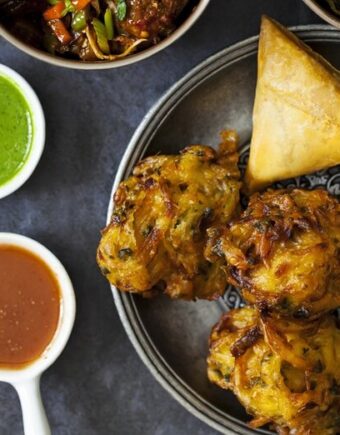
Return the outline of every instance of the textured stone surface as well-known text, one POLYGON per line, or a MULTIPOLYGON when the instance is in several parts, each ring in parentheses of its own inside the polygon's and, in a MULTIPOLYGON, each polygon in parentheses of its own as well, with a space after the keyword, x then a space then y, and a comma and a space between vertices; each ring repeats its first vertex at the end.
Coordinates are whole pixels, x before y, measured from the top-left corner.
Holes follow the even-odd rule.
MULTIPOLYGON (((287 25, 293 25, 319 22, 318 18, 305 7, 301 0, 211 0, 210 6, 196 25, 179 41, 161 53, 143 62, 123 69, 94 72, 66 70, 44 64, 25 55, 0 39, 0 61, 21 73, 34 87, 44 107, 47 124, 46 148, 42 160, 31 179, 16 193, 0 202, 0 231, 12 231, 32 237, 43 243, 57 255, 68 270, 75 286, 77 301, 77 316, 74 330, 67 347, 61 357, 42 377, 42 393, 54 435, 124 434, 161 435, 215 434, 215 432, 193 417, 170 397, 152 377, 131 346, 118 318, 109 287, 96 268, 95 251, 99 236, 99 229, 104 226, 107 206, 116 169, 131 136, 146 112, 168 87, 199 62, 222 48, 258 32, 260 15, 265 12, 287 25)), ((0 435, 22 435, 22 425, 18 399, 13 389, 7 385, 0 383, 0 435)))

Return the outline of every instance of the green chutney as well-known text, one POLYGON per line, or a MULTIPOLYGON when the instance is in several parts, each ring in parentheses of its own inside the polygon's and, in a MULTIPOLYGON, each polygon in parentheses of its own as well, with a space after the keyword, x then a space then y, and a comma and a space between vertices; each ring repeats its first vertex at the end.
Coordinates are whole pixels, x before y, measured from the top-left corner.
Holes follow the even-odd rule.
POLYGON ((18 174, 25 164, 27 160, 31 150, 33 134, 33 122, 30 108, 23 94, 14 82, 10 78, 0 75, 0 185, 5 184, 18 174))

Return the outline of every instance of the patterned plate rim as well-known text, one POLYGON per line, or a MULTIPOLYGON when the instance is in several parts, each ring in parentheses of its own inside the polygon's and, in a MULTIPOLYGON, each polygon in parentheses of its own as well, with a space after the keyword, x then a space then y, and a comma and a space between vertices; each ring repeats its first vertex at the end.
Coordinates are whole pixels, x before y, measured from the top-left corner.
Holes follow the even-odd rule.
MULTIPOLYGON (((222 433, 229 435, 235 434, 250 435, 272 433, 265 430, 252 430, 243 422, 231 416, 220 410, 203 398, 180 378, 167 363, 158 351, 147 332, 139 315, 132 295, 120 292, 112 285, 111 287, 116 307, 122 323, 129 338, 139 356, 159 383, 186 409, 209 426, 222 433)), ((212 75, 220 70, 257 52, 258 35, 235 44, 211 56, 190 71, 167 91, 149 111, 143 119, 130 141, 119 166, 113 185, 107 216, 107 223, 109 223, 114 205, 113 200, 113 195, 117 188, 118 184, 130 174, 133 167, 140 159, 148 147, 156 131, 174 109, 189 93, 212 75)), ((319 41, 340 42, 340 32, 328 25, 303 25, 289 28, 305 41, 319 41)))

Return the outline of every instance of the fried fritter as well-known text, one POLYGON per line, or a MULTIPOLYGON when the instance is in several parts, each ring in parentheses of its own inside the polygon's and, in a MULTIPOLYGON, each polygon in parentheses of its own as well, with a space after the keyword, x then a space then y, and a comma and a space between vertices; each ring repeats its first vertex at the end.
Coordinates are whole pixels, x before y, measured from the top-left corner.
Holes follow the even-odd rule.
POLYGON ((307 435, 334 435, 339 433, 340 425, 339 415, 340 391, 340 332, 335 317, 329 314, 320 319, 307 322, 303 320, 288 320, 261 315, 255 308, 247 307, 227 312, 212 330, 210 340, 210 353, 208 359, 208 376, 210 381, 225 389, 231 389, 254 419, 250 424, 253 428, 271 423, 281 434, 307 435))
POLYGON ((172 298, 194 299, 198 298, 213 299, 225 292, 225 280, 223 270, 205 260, 203 253, 206 240, 206 230, 209 225, 227 223, 237 210, 239 201, 239 177, 236 133, 232 131, 222 132, 222 142, 217 153, 211 147, 196 145, 185 148, 180 154, 171 156, 159 155, 148 157, 138 164, 129 178, 120 184, 114 198, 115 206, 111 222, 103 232, 97 254, 97 261, 103 273, 111 283, 121 290, 138 293, 148 296, 162 290, 172 298))
POLYGON ((291 315, 296 317, 311 318, 338 307, 340 303, 340 208, 338 200, 323 190, 310 191, 297 189, 291 190, 270 190, 262 194, 255 194, 250 199, 248 207, 240 217, 226 226, 208 229, 209 237, 206 250, 206 258, 213 262, 223 260, 228 282, 242 289, 245 300, 256 304, 260 310, 278 310, 284 315, 291 315))

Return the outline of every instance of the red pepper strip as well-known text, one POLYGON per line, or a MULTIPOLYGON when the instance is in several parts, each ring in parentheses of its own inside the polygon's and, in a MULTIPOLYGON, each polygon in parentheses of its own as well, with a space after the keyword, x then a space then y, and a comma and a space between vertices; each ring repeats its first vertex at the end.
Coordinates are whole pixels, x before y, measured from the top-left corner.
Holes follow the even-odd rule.
POLYGON ((74 5, 77 10, 81 10, 85 8, 91 1, 92 0, 72 0, 72 4, 74 5))
POLYGON ((60 42, 61 44, 65 45, 69 44, 72 40, 73 39, 71 35, 64 24, 62 20, 58 19, 54 19, 56 20, 50 20, 49 23, 48 23, 52 30, 55 35, 60 42))
POLYGON ((47 9, 43 14, 45 20, 47 21, 61 18, 62 16, 62 14, 65 8, 65 4, 64 1, 60 1, 53 6, 47 9))

